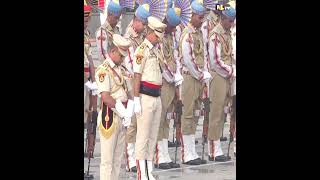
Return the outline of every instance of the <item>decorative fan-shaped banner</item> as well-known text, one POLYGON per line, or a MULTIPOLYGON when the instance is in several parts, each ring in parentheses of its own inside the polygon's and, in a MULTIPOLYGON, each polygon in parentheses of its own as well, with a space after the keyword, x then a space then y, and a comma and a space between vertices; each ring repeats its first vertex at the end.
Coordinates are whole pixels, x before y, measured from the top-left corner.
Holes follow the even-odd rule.
POLYGON ((181 21, 185 26, 190 22, 192 14, 191 3, 189 0, 175 0, 174 3, 174 7, 180 8, 181 10, 181 16, 180 14, 181 21))
POLYGON ((205 7, 211 10, 216 10, 216 5, 219 4, 218 0, 203 0, 204 6, 205 7))
POLYGON ((103 12, 104 10, 104 6, 105 0, 84 0, 88 3, 87 4, 91 6, 93 10, 95 10, 97 12, 103 12))
POLYGON ((120 0, 119 2, 122 8, 125 8, 134 9, 135 5, 135 0, 120 0))
POLYGON ((167 9, 168 7, 168 0, 137 0, 136 2, 140 5, 145 3, 149 4, 150 8, 150 13, 154 16, 162 20, 165 18, 167 9))

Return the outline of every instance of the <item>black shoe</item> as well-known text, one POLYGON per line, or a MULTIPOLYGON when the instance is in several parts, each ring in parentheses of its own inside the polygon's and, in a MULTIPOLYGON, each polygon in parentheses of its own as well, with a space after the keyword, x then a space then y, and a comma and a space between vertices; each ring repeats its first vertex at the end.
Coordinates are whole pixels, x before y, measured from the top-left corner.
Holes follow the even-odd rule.
POLYGON ((196 160, 191 160, 189 161, 184 163, 184 164, 191 165, 200 165, 201 163, 202 162, 198 159, 194 159, 196 160))
POLYGON ((137 172, 137 169, 135 165, 134 167, 130 168, 130 172, 137 172))
POLYGON ((195 140, 195 144, 198 144, 198 140, 195 140))
POLYGON ((175 147, 175 143, 170 141, 168 141, 168 147, 175 147))
POLYGON ((172 167, 167 163, 160 163, 159 165, 155 164, 155 168, 164 169, 169 169, 172 167))
POLYGON ((213 159, 218 162, 224 162, 228 160, 226 156, 222 155, 218 156, 213 159))
POLYGON ((200 161, 200 164, 207 164, 207 161, 205 160, 203 160, 199 158, 195 159, 200 161))
MULTIPOLYGON (((168 141, 168 145, 169 149, 171 147, 176 147, 176 143, 177 141, 173 142, 168 141)), ((182 146, 181 145, 180 141, 179 140, 178 142, 178 147, 182 146)))
POLYGON ((169 164, 171 168, 180 168, 180 165, 176 163, 170 162, 171 163, 167 163, 169 164))
POLYGON ((210 157, 209 155, 209 159, 208 157, 209 161, 214 161, 214 157, 210 157))
POLYGON ((91 174, 88 175, 86 172, 84 175, 84 180, 90 180, 94 179, 94 176, 91 174))
MULTIPOLYGON (((84 158, 88 158, 88 153, 85 153, 84 156, 84 158)), ((94 156, 91 156, 91 159, 94 159, 94 156)))
POLYGON ((227 137, 220 137, 220 141, 227 141, 227 137))

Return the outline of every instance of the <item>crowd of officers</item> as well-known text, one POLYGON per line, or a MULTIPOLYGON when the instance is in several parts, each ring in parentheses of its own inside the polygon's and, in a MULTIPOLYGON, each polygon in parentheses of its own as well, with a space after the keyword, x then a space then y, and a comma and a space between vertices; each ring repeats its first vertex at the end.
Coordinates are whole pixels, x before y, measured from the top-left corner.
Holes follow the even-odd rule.
POLYGON ((152 174, 153 168, 167 169, 181 167, 169 155, 168 148, 169 128, 170 120, 174 120, 176 132, 175 136, 176 142, 181 148, 180 162, 189 165, 198 165, 208 163, 198 155, 195 146, 196 142, 195 135, 198 123, 199 117, 207 115, 203 123, 203 134, 206 138, 208 161, 228 161, 222 149, 220 139, 227 114, 231 118, 230 133, 235 134, 235 98, 236 62, 235 49, 236 33, 235 22, 236 14, 234 1, 196 0, 164 0, 157 4, 152 1, 137 1, 133 19, 127 26, 125 33, 121 35, 117 25, 122 14, 126 1, 110 0, 106 5, 106 18, 101 26, 95 32, 96 43, 100 65, 92 62, 92 51, 90 43, 90 33, 87 29, 93 7, 85 3, 84 10, 84 39, 85 113, 91 112, 97 116, 97 128, 100 134, 101 151, 100 180, 119 180, 121 161, 125 158, 127 171, 137 172, 137 180, 155 179, 152 174), (224 6, 222 11, 205 4, 219 3, 224 6), (166 6, 162 20, 159 9, 166 6), (180 117, 176 110, 178 106, 183 107, 180 117), (204 98, 209 100, 209 107, 205 108, 204 98))

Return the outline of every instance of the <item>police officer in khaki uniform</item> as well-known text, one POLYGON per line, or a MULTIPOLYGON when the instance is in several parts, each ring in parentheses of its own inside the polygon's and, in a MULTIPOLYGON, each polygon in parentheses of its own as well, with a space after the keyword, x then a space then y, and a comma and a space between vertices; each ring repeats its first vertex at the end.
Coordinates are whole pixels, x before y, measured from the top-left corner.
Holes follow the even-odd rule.
POLYGON ((208 37, 210 32, 219 22, 219 16, 221 11, 217 10, 216 9, 216 5, 222 3, 222 1, 214 0, 204 0, 204 5, 206 8, 206 17, 201 27, 201 31, 203 36, 204 48, 205 46, 204 51, 205 59, 208 63, 209 56, 208 58, 208 41, 209 37, 208 37))
POLYGON ((159 63, 164 59, 159 48, 159 42, 163 36, 166 25, 162 23, 160 19, 150 16, 148 19, 148 24, 146 37, 141 45, 136 49, 133 62, 134 78, 134 109, 137 120, 137 130, 135 150, 136 150, 137 178, 139 180, 155 179, 152 175, 153 164, 152 162, 160 123, 162 104, 161 106, 160 90, 162 83, 162 77, 159 63))
POLYGON ((119 0, 110 0, 110 1, 107 7, 107 11, 104 12, 107 13, 107 17, 105 22, 97 29, 96 34, 96 41, 99 53, 98 55, 102 63, 106 58, 106 51, 107 53, 109 47, 112 43, 112 35, 115 33, 120 35, 119 30, 117 26, 116 26, 118 22, 121 15, 122 9, 121 4, 120 6, 119 0))
POLYGON ((213 28, 209 35, 209 50, 210 48, 209 54, 210 60, 209 62, 210 72, 213 78, 210 84, 210 98, 211 102, 210 107, 210 116, 208 134, 209 155, 209 160, 222 161, 226 161, 226 158, 223 154, 220 142, 220 138, 222 129, 224 122, 225 116, 224 109, 227 104, 230 100, 230 90, 231 80, 235 75, 235 71, 232 65, 232 54, 233 50, 232 45, 232 40, 231 33, 230 29, 234 22, 236 14, 235 8, 230 7, 229 9, 222 11, 220 22, 218 25, 213 28))
POLYGON ((179 86, 183 83, 183 78, 180 72, 179 67, 179 60, 174 57, 174 51, 177 47, 173 36, 173 32, 175 32, 176 28, 181 22, 183 19, 183 23, 186 24, 190 21, 191 12, 185 14, 185 9, 191 8, 190 2, 186 1, 176 1, 174 8, 170 7, 167 11, 166 17, 164 20, 167 26, 165 30, 165 34, 163 40, 161 44, 161 49, 164 56, 164 60, 161 64, 163 78, 161 90, 162 91, 161 95, 162 109, 160 126, 158 134, 158 141, 156 146, 155 159, 155 166, 161 169, 177 168, 181 165, 172 162, 168 150, 169 124, 170 120, 175 118, 174 107, 176 103, 180 96, 179 91, 179 86))
MULTIPOLYGON (((122 8, 120 3, 119 0, 110 0, 108 5, 106 1, 106 9, 103 13, 103 17, 105 17, 105 20, 101 19, 101 17, 100 16, 101 23, 102 25, 96 30, 95 34, 97 49, 98 53, 97 51, 98 60, 94 60, 93 62, 96 69, 105 59, 106 55, 106 53, 110 45, 112 44, 112 36, 114 33, 119 34, 119 28, 115 25, 117 25, 120 17, 121 16, 122 8)), ((98 105, 102 104, 100 103, 101 98, 100 97, 98 100, 98 105)))
POLYGON ((101 109, 98 116, 98 123, 100 136, 101 148, 100 178, 100 180, 115 180, 119 179, 120 168, 125 144, 125 128, 130 124, 133 113, 133 101, 128 99, 127 93, 131 89, 125 70, 121 65, 127 52, 131 42, 118 34, 114 34, 112 43, 111 43, 104 62, 97 68, 96 75, 98 89, 98 93, 101 95, 102 101, 101 109))
POLYGON ((183 75, 184 81, 182 85, 182 98, 183 110, 181 126, 182 126, 182 136, 181 140, 182 146, 181 148, 182 162, 186 164, 193 165, 198 165, 205 162, 200 159, 195 149, 195 135, 197 124, 200 114, 200 103, 202 92, 202 88, 204 83, 208 81, 211 77, 210 73, 205 70, 204 50, 203 45, 203 40, 202 35, 200 29, 204 16, 205 9, 203 5, 203 1, 199 0, 194 0, 191 4, 192 10, 192 14, 191 21, 188 25, 183 31, 181 37, 181 41, 179 47, 180 54, 182 55, 183 75))
MULTIPOLYGON (((174 57, 176 61, 177 68, 177 72, 180 72, 181 75, 182 71, 182 56, 179 51, 179 44, 181 35, 183 30, 187 24, 181 23, 177 26, 176 27, 176 32, 175 30, 172 34, 174 39, 174 57)), ((179 143, 178 144, 179 147, 181 145, 180 141, 181 137, 181 122, 174 125, 176 125, 176 133, 175 138, 176 142, 173 142, 168 141, 168 146, 171 147, 175 147, 175 143, 179 143)), ((181 85, 179 85, 178 89, 179 91, 177 95, 181 101, 181 85)), ((178 1, 184 3, 190 3, 191 5, 191 2, 187 1, 178 1)))
MULTIPOLYGON (((129 71, 131 76, 133 77, 134 73, 133 72, 133 65, 134 53, 136 49, 143 41, 143 33, 147 24, 147 18, 152 14, 149 12, 149 8, 150 10, 149 4, 144 4, 140 6, 139 6, 135 12, 135 15, 132 21, 127 28, 126 33, 124 37, 131 41, 131 45, 128 51, 128 56, 124 59, 125 66, 128 70, 129 71)), ((136 133, 137 129, 137 125, 135 116, 133 116, 132 119, 131 123, 127 130, 126 137, 126 168, 128 171, 137 172, 136 167, 135 150, 134 146, 135 146, 136 133)), ((132 97, 133 96, 133 92, 131 92, 132 97)), ((133 80, 131 83, 133 84, 133 80)))
MULTIPOLYGON (((212 30, 219 22, 219 17, 221 13, 221 11, 220 10, 216 10, 216 6, 221 4, 225 4, 225 0, 204 0, 204 4, 206 8, 206 17, 201 27, 201 31, 203 36, 204 50, 204 54, 206 62, 205 70, 209 71, 209 57, 208 53, 209 49, 208 50, 209 42, 209 35, 212 30)), ((203 128, 206 132, 207 135, 209 120, 209 118, 205 118, 203 122, 203 128)), ((210 88, 208 88, 204 95, 204 97, 208 97, 209 95, 208 89, 210 92, 210 88)), ((210 152, 211 148, 209 144, 208 148, 208 152, 210 152)), ((206 84, 209 85, 209 84, 210 83, 206 84)))

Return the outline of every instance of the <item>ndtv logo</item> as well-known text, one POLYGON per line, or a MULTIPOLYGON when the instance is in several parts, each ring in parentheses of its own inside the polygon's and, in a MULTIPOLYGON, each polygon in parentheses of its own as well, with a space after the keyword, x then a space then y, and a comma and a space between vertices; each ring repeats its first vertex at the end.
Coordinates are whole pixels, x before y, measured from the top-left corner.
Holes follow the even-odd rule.
POLYGON ((216 10, 218 10, 222 11, 230 9, 230 7, 227 7, 221 4, 217 4, 216 6, 216 10))

